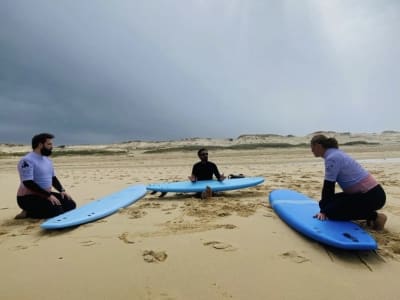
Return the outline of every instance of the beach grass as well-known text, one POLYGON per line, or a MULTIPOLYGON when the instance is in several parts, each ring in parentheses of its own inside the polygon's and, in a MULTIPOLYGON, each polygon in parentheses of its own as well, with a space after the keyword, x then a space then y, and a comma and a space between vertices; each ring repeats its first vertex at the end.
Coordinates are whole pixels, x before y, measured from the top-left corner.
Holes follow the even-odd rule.
MULTIPOLYGON (((296 144, 284 143, 251 143, 247 144, 239 144, 227 146, 209 145, 203 147, 209 150, 249 150, 273 148, 281 149, 296 148, 305 148, 309 147, 309 143, 300 143, 296 144)), ((182 152, 196 151, 204 146, 198 145, 184 145, 179 147, 157 148, 144 151, 144 153, 149 154, 161 153, 172 152, 177 152, 184 151, 182 152)), ((379 145, 379 143, 372 143, 364 141, 351 141, 353 142, 343 143, 342 146, 368 145, 379 145)))
POLYGON ((185 145, 177 147, 160 148, 152 149, 144 151, 144 153, 149 154, 159 153, 172 152, 179 152, 184 151, 182 152, 196 151, 201 148, 206 148, 209 150, 250 150, 262 148, 285 148, 304 147, 308 144, 299 144, 275 143, 253 143, 251 144, 241 144, 226 146, 210 145, 206 146, 196 145, 185 145))

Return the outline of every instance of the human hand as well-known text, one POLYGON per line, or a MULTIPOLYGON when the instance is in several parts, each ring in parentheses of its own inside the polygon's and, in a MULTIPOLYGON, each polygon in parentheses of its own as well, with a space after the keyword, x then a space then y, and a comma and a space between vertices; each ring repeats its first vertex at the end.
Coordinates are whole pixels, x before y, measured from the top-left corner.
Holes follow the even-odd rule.
POLYGON ((220 173, 220 178, 217 180, 222 181, 226 178, 223 173, 221 175, 220 173))
POLYGON ((67 198, 65 199, 70 199, 72 198, 68 195, 70 194, 68 194, 64 191, 62 191, 61 193, 60 191, 61 197, 62 199, 67 198))
POLYGON ((196 176, 192 175, 188 176, 188 179, 192 182, 196 182, 197 180, 196 176))
POLYGON ((61 203, 54 195, 50 195, 47 199, 54 205, 61 205, 61 203))
POLYGON ((319 220, 323 221, 328 219, 325 213, 322 213, 320 212, 315 215, 313 217, 318 219, 319 220))

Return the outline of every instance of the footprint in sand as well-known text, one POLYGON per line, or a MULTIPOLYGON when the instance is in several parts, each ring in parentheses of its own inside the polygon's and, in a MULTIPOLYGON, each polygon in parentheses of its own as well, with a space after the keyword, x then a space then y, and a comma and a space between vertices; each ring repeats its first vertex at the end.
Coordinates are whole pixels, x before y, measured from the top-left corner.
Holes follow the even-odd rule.
POLYGON ((262 215, 265 217, 276 219, 277 218, 276 215, 275 215, 271 213, 266 213, 262 215))
POLYGON ((229 216, 232 214, 229 212, 224 210, 220 210, 215 212, 218 217, 224 217, 229 216))
POLYGON ((92 246, 96 244, 96 242, 89 240, 85 241, 83 241, 79 243, 83 246, 92 246))
POLYGON ((19 245, 15 247, 15 250, 25 250, 29 248, 28 246, 23 245, 19 245))
POLYGON ((377 241, 379 245, 378 251, 377 251, 379 255, 399 261, 400 261, 400 236, 398 233, 390 232, 389 231, 385 229, 385 230, 378 232, 371 231, 373 232, 371 232, 377 241))
POLYGON ((231 245, 223 242, 217 241, 211 241, 203 243, 203 245, 208 246, 210 246, 214 248, 214 249, 228 251, 233 251, 238 250, 231 245))
POLYGON ((147 214, 146 212, 141 210, 141 209, 136 208, 132 208, 127 210, 126 209, 126 213, 129 215, 129 219, 137 219, 142 217, 146 215, 147 214))
POLYGON ((151 263, 153 263, 162 262, 166 260, 168 255, 167 255, 165 251, 161 251, 145 250, 143 253, 143 258, 146 262, 151 263))
POLYGON ((397 243, 393 243, 391 246, 391 251, 392 249, 393 253, 398 254, 396 255, 400 254, 400 245, 397 243))
POLYGON ((296 251, 287 251, 289 252, 282 253, 280 256, 286 259, 286 258, 290 259, 294 262, 298 263, 302 263, 305 262, 310 261, 309 259, 303 256, 299 255, 298 255, 296 251))
POLYGON ((237 227, 236 225, 230 224, 221 224, 223 225, 218 225, 217 228, 232 229, 236 229, 237 227))
POLYGON ((129 233, 127 232, 122 233, 119 237, 119 239, 128 244, 132 244, 135 243, 132 237, 129 237, 129 233))
POLYGON ((173 210, 177 209, 178 205, 174 204, 170 207, 162 208, 161 211, 170 212, 172 210, 173 210))
POLYGON ((156 202, 145 202, 140 205, 139 206, 138 208, 160 208, 161 204, 156 202))

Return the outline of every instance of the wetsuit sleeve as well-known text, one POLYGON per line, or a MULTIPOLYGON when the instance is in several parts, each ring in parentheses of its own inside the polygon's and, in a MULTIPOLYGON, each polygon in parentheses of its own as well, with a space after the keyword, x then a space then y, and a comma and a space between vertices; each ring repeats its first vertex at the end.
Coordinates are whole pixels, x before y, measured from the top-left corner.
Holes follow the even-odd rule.
POLYGON ((24 186, 28 188, 30 190, 38 193, 46 197, 48 197, 52 194, 51 193, 43 189, 36 183, 32 180, 26 180, 24 181, 23 182, 24 186))
POLYGON ((214 171, 213 172, 217 179, 220 180, 221 175, 220 174, 218 169, 216 165, 214 163, 214 171))
POLYGON ((197 164, 193 165, 192 169, 192 173, 190 174, 197 176, 196 171, 196 165, 197 164))
POLYGON ((52 179, 52 186, 57 190, 60 192, 61 192, 65 191, 60 182, 56 176, 53 176, 52 179))
POLYGON ((324 182, 322 192, 321 199, 319 203, 320 209, 321 212, 324 213, 324 209, 329 201, 333 198, 335 191, 335 182, 333 181, 324 180, 324 182))

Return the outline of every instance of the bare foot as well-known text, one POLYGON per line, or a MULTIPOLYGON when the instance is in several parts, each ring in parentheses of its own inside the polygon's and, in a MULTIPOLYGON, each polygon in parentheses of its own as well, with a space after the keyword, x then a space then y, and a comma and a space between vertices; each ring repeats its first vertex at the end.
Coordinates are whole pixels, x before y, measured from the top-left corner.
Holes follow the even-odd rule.
POLYGON ((201 197, 203 199, 208 199, 212 197, 212 190, 208 185, 205 190, 205 191, 202 192, 201 197))
POLYGON ((385 224, 387 220, 387 216, 385 214, 379 213, 378 212, 377 217, 373 223, 373 229, 379 231, 384 229, 385 224))
POLYGON ((27 214, 28 213, 24 210, 23 210, 18 214, 16 215, 14 219, 23 219, 28 217, 27 214))

